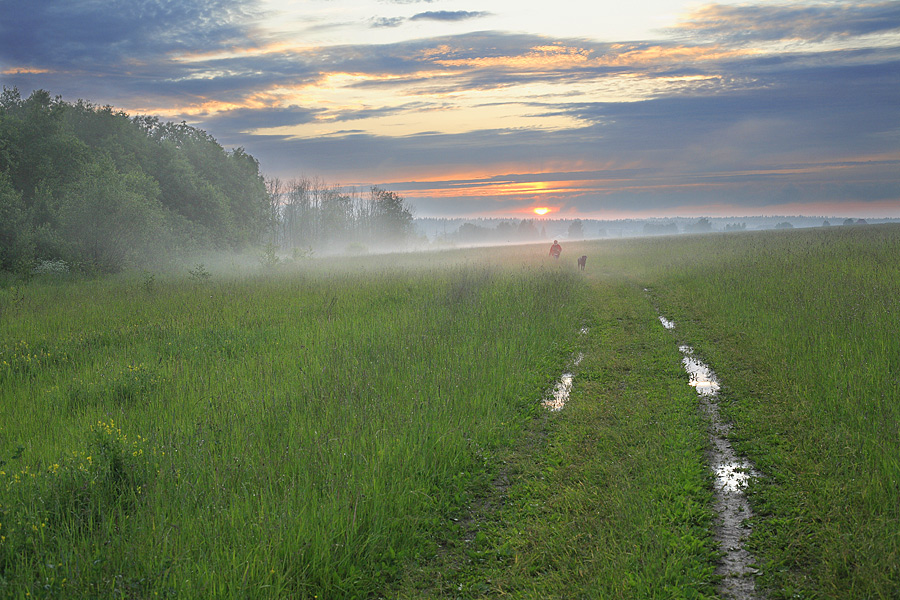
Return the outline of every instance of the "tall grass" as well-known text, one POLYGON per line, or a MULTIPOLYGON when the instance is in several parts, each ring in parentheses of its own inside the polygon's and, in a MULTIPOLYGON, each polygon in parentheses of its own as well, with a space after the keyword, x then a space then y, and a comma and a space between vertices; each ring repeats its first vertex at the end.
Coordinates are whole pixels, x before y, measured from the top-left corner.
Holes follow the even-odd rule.
POLYGON ((566 316, 579 284, 574 272, 542 261, 540 251, 523 258, 495 255, 493 264, 461 252, 449 266, 432 258, 396 259, 389 269, 365 258, 352 265, 333 260, 279 273, 226 275, 213 270, 210 278, 160 277, 43 284, 0 290, 0 461, 0 596, 63 597, 367 597, 391 580, 402 562, 429 548, 429 533, 445 513, 461 505, 473 480, 486 470, 485 451, 513 440, 565 360, 578 325, 566 316))
POLYGON ((617 248, 619 268, 632 268, 638 280, 652 287, 665 313, 676 321, 679 334, 707 357, 725 384, 723 399, 725 413, 735 422, 735 443, 754 460, 764 476, 749 489, 758 519, 750 542, 763 567, 761 576, 775 597, 890 598, 900 593, 900 315, 900 229, 892 225, 694 237, 651 241, 617 248), (639 252, 641 265, 635 265, 631 249, 639 252))
POLYGON ((572 367, 574 378, 572 393, 563 410, 532 420, 516 448, 502 454, 503 472, 462 522, 458 536, 448 535, 447 550, 421 569, 411 570, 407 582, 393 598, 471 598, 504 597, 536 600, 582 598, 716 598, 714 570, 719 551, 713 538, 712 496, 704 453, 707 438, 695 391, 686 383, 679 352, 670 332, 663 329, 641 289, 622 281, 590 285, 582 316, 586 327, 578 342, 584 359, 572 367))
POLYGON ((59 284, 41 281, 0 290, 0 597, 370 597, 396 589, 399 597, 515 592, 524 597, 567 597, 568 592, 623 597, 713 594, 709 479, 703 468, 704 433, 675 345, 690 344, 722 379, 721 410, 734 422, 733 443, 762 473, 748 490, 756 516, 750 545, 760 564, 758 581, 772 598, 895 598, 900 589, 900 351, 900 227, 874 226, 609 241, 566 245, 567 254, 590 256, 586 273, 544 258, 545 247, 392 257, 389 268, 374 258, 301 261, 300 265, 227 275, 211 265, 205 277, 156 275, 59 284), (567 410, 539 420, 540 399, 577 349, 585 353, 567 410), (503 507, 459 528, 479 534, 438 550, 448 517, 465 517, 475 482, 503 507), (507 457, 508 484, 485 485, 499 457, 507 457), (676 327, 673 333, 660 328, 643 288, 676 327), (577 334, 585 318, 592 333, 577 334))

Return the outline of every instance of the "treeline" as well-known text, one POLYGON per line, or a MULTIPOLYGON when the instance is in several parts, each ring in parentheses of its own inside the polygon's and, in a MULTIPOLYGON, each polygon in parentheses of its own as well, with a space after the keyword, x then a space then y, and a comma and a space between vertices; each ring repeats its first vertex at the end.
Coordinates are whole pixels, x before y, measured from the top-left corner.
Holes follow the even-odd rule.
POLYGON ((163 252, 217 248, 241 248, 259 240, 269 226, 269 197, 256 160, 241 149, 225 151, 209 134, 185 124, 165 123, 154 117, 129 117, 126 113, 80 101, 71 105, 40 89, 24 100, 16 89, 4 89, 0 101, 0 270, 26 271, 39 261, 59 261, 89 271, 113 272, 149 261, 163 252))
POLYGON ((214 250, 240 250, 265 244, 270 248, 308 252, 324 249, 400 245, 414 233, 413 217, 401 196, 373 187, 365 193, 346 193, 317 179, 265 180, 256 159, 239 147, 227 152, 209 133, 183 123, 162 122, 157 117, 135 116, 82 101, 70 104, 40 89, 24 100, 16 89, 4 88, 0 100, 0 270, 28 273, 51 264, 91 272, 113 272, 192 252, 214 250))
POLYGON ((456 233, 444 236, 446 240, 467 244, 490 243, 526 243, 546 240, 550 237, 563 237, 569 240, 580 240, 585 238, 586 234, 582 220, 578 219, 568 221, 564 229, 548 234, 546 226, 541 224, 540 229, 534 219, 523 219, 517 222, 513 221, 499 221, 494 228, 467 222, 461 225, 456 233))
POLYGON ((305 252, 330 251, 364 251, 372 247, 389 250, 399 248, 415 233, 414 218, 404 199, 395 193, 374 187, 365 192, 348 192, 336 185, 330 185, 317 178, 300 178, 287 181, 276 179, 268 181, 272 209, 271 220, 273 225, 269 243, 282 249, 305 252))

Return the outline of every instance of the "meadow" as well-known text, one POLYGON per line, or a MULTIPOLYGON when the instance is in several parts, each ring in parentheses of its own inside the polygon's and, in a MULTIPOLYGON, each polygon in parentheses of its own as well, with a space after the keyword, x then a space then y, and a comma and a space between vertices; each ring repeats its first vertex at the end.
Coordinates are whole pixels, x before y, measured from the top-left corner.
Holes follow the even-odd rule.
POLYGON ((235 274, 195 268, 192 276, 48 282, 4 289, 0 379, 0 458, 0 515, 0 595, 132 597, 136 596, 233 597, 257 594, 298 597, 364 597, 383 584, 402 561, 419 552, 424 535, 484 469, 484 452, 513 439, 562 361, 577 320, 562 317, 577 298, 577 278, 561 270, 473 263, 464 256, 432 267, 427 258, 387 268, 376 260, 351 270, 324 261, 304 271, 235 274))
POLYGON ((900 227, 886 226, 825 228, 785 233, 778 232, 679 240, 677 251, 653 284, 659 303, 681 326, 684 341, 701 350, 724 382, 722 410, 735 425, 732 443, 754 461, 764 477, 754 480, 748 491, 756 514, 750 545, 763 566, 760 578, 776 598, 893 598, 900 593, 900 227))
POLYGON ((50 598, 259 597, 282 598, 476 598, 506 595, 522 598, 716 598, 711 477, 705 464, 706 430, 677 348, 687 342, 720 375, 723 413, 734 422, 733 444, 753 461, 761 475, 748 488, 755 515, 749 544, 759 563, 758 583, 771 598, 892 598, 900 594, 900 351, 900 227, 872 226, 567 243, 561 263, 547 258, 544 245, 344 259, 314 259, 267 267, 214 268, 69 281, 49 277, 0 287, 0 596, 50 598), (565 369, 575 374, 571 398, 563 411, 549 413, 540 404, 565 369), (660 327, 657 309, 677 324, 672 332, 660 327), (586 272, 575 270, 575 256, 589 255, 586 272))

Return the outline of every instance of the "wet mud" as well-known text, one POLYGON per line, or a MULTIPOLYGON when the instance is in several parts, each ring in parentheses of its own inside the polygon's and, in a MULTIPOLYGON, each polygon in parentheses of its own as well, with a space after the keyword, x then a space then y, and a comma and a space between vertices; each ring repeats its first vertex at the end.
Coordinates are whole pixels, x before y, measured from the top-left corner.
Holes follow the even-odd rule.
MULTIPOLYGON (((751 531, 747 521, 753 515, 744 490, 751 477, 756 476, 752 464, 737 455, 727 438, 732 426, 724 420, 720 414, 718 403, 719 382, 713 370, 694 356, 693 349, 688 346, 679 346, 683 357, 682 362, 689 377, 689 384, 696 389, 702 410, 708 421, 710 446, 708 461, 715 478, 714 493, 714 506, 717 516, 714 535, 724 554, 715 573, 722 577, 719 586, 719 594, 723 598, 738 600, 754 600, 762 597, 756 588, 755 577, 757 571, 754 567, 755 559, 744 547, 744 541, 751 531)), ((660 321, 666 329, 674 329, 674 324, 660 316, 660 321)))

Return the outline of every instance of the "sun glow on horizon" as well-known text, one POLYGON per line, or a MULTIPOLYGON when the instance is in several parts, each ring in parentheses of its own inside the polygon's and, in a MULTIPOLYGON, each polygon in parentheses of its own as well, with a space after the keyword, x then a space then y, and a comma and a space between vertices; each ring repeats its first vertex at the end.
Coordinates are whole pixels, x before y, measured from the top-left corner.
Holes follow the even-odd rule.
POLYGON ((552 210, 548 207, 537 207, 533 209, 534 213, 542 216, 548 214, 552 210))

